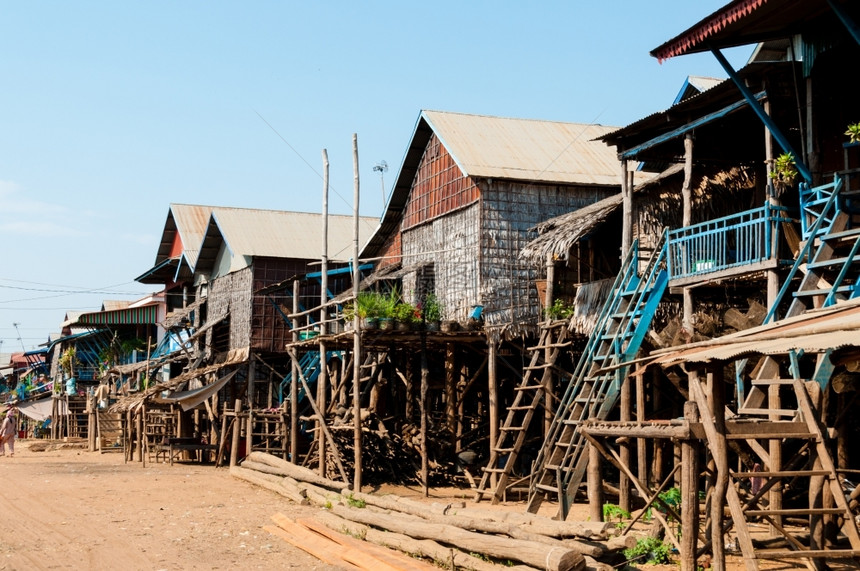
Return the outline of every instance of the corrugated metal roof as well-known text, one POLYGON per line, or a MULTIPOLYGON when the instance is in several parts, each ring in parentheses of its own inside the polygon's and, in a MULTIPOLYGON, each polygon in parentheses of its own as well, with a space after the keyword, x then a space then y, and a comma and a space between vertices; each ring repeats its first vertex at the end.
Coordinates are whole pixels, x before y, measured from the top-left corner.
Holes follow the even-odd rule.
POLYGON ((435 111, 423 111, 422 116, 428 123, 465 174, 474 177, 496 178, 572 184, 619 185, 619 165, 614 149, 596 140, 618 128, 599 125, 496 117, 435 111))
POLYGON ((650 52, 660 62, 675 56, 737 46, 752 44, 773 39, 790 37, 800 32, 814 21, 822 19, 814 24, 820 29, 839 28, 841 24, 832 13, 829 3, 834 2, 850 13, 856 9, 856 3, 851 0, 734 0, 650 52))
MULTIPOLYGON (((201 243, 199 261, 202 267, 207 267, 215 260, 222 238, 232 254, 231 272, 245 267, 249 260, 245 259, 256 256, 316 260, 322 257, 322 214, 282 211, 216 207, 212 211, 211 222, 201 243)), ((352 257, 354 226, 354 217, 343 215, 328 215, 328 258, 332 260, 344 260, 352 257)), ((378 223, 378 219, 374 217, 361 217, 359 221, 359 241, 361 247, 371 235, 378 223)))
POLYGON ((825 308, 811 311, 800 316, 761 326, 707 341, 655 353, 651 362, 665 366, 688 362, 732 361, 751 354, 774 355, 788 353, 793 350, 803 350, 809 353, 820 353, 830 349, 860 346, 860 298, 825 308))
MULTIPOLYGON (((196 263, 199 252, 199 247, 202 241, 212 212, 215 207, 203 205, 171 204, 168 222, 171 216, 182 241, 183 253, 193 267, 196 263)), ((163 254, 156 262, 158 263, 169 256, 172 243, 172 235, 168 243, 162 242, 159 253, 160 257, 163 254)), ((165 231, 169 230, 166 224, 165 231)), ((163 239, 169 237, 163 235, 163 239)))

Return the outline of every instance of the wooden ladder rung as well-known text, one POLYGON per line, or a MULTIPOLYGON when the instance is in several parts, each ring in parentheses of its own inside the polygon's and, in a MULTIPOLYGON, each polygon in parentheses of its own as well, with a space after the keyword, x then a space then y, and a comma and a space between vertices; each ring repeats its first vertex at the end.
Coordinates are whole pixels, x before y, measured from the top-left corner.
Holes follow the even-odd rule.
POLYGON ((765 516, 778 515, 793 516, 816 515, 829 515, 844 514, 845 510, 838 508, 786 508, 784 509, 762 510, 748 510, 744 512, 747 516, 765 516))
POLYGON ((807 558, 819 558, 846 559, 856 557, 860 554, 860 550, 835 550, 757 550, 755 556, 759 559, 807 558))
POLYGON ((832 474, 828 471, 824 470, 789 470, 787 471, 767 471, 751 472, 747 471, 743 472, 732 472, 730 476, 737 478, 750 478, 757 477, 778 478, 787 477, 818 476, 828 476, 832 474))
POLYGON ((738 410, 738 414, 759 415, 774 415, 792 417, 798 414, 799 411, 791 409, 776 409, 754 408, 742 408, 738 410))

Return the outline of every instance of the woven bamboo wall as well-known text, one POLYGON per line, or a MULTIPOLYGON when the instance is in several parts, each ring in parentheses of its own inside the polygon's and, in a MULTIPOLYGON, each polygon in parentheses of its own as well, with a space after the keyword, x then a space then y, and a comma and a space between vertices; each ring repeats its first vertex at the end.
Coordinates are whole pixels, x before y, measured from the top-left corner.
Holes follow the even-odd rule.
POLYGON ((617 193, 617 188, 597 187, 570 187, 493 181, 481 184, 482 191, 481 252, 481 297, 484 308, 484 319, 491 324, 503 324, 535 321, 541 314, 535 285, 536 269, 518 258, 518 252, 535 236, 527 230, 540 222, 577 209, 617 193))

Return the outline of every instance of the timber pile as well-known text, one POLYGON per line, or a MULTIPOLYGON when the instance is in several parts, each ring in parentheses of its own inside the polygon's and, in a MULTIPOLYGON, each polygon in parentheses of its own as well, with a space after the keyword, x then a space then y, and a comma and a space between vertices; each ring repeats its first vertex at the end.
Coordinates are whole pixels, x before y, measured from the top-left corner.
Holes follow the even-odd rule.
POLYGON ((618 563, 619 552, 636 544, 635 536, 609 537, 615 529, 612 523, 560 521, 533 514, 466 506, 461 502, 449 504, 422 502, 394 495, 378 496, 350 491, 348 484, 322 478, 314 472, 265 453, 252 452, 240 467, 231 468, 231 475, 267 488, 295 501, 323 508, 313 520, 291 521, 280 515, 272 517, 278 528, 268 528, 271 532, 296 545, 312 547, 308 551, 323 560, 353 569, 407 569, 364 543, 360 544, 327 530, 346 533, 353 538, 361 538, 366 542, 421 556, 449 567, 484 571, 499 570, 501 565, 518 570, 543 569, 554 571, 611 570, 609 562, 618 563), (336 563, 325 558, 341 551, 347 552, 336 563), (368 553, 369 560, 356 559, 355 551, 368 553))

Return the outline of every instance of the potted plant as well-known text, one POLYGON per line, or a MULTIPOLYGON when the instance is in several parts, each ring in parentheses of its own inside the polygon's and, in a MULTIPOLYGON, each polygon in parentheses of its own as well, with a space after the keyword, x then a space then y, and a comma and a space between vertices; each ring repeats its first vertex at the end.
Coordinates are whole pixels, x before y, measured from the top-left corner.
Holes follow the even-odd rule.
POLYGON ((389 331, 394 329, 395 323, 395 310, 400 301, 400 296, 397 288, 392 288, 387 295, 379 295, 379 329, 389 331))
POLYGON ((783 153, 774 160, 773 167, 769 175, 777 189, 781 191, 786 189, 792 186, 796 177, 798 172, 795 166, 795 157, 790 153, 783 153))
POLYGON ((860 143, 860 122, 856 122, 858 123, 849 124, 845 133, 845 135, 849 137, 849 144, 855 144, 860 143))
POLYGON ((394 307, 394 318, 396 322, 396 328, 399 330, 410 330, 415 322, 420 318, 420 313, 416 319, 416 308, 411 304, 402 301, 394 307))
POLYGON ((355 312, 362 321, 362 327, 366 329, 376 329, 378 326, 378 320, 380 316, 380 296, 376 292, 368 291, 363 291, 358 294, 355 304, 355 312))
POLYGON ((435 294, 428 294, 425 299, 422 305, 422 314, 427 330, 432 331, 438 331, 442 316, 442 308, 435 294))

